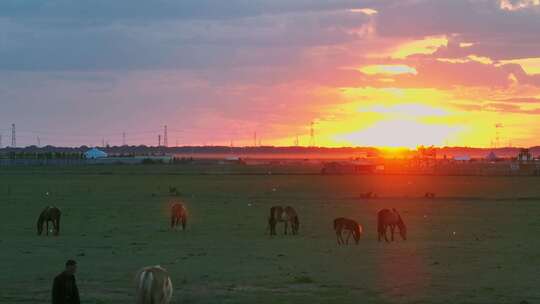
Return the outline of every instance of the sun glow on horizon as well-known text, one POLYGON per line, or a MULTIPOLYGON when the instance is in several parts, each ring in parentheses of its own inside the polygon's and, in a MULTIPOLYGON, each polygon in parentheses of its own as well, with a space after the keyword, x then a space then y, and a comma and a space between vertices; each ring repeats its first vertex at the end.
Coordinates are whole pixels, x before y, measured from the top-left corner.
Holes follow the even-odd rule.
POLYGON ((389 120, 387 121, 381 121, 365 129, 355 132, 336 136, 336 140, 342 140, 356 145, 363 146, 390 147, 397 148, 403 147, 408 148, 414 148, 420 145, 424 145, 428 146, 432 145, 439 146, 444 145, 446 140, 452 136, 456 132, 461 128, 440 124, 428 124, 419 122, 412 120, 389 120))

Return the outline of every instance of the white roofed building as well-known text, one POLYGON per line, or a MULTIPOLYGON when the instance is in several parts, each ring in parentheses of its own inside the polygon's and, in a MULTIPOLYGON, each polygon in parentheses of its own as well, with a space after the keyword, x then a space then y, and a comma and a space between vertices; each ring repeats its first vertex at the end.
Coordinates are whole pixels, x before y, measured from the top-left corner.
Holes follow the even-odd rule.
POLYGON ((108 157, 108 155, 107 153, 96 148, 93 148, 84 153, 85 158, 88 159, 93 159, 104 158, 108 157))

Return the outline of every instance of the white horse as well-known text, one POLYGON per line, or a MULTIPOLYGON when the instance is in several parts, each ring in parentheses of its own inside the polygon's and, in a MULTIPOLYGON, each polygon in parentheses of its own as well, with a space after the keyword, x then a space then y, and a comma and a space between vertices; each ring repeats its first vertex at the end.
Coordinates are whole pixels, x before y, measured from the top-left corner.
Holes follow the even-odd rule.
POLYGON ((171 300, 173 292, 173 286, 169 274, 165 269, 158 265, 152 266, 145 267, 138 271, 135 279, 136 281, 136 304, 168 304, 171 300))

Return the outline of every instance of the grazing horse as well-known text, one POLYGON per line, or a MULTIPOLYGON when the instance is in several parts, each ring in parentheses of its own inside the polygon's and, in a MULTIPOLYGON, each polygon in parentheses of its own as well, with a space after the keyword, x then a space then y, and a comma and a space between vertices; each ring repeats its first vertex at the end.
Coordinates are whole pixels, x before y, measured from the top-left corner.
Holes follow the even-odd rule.
POLYGON ((397 226, 400 234, 404 241, 407 239, 407 229, 399 213, 394 209, 391 210, 387 209, 383 209, 378 212, 378 241, 380 242, 383 235, 387 243, 389 241, 386 232, 389 225, 391 232, 391 240, 394 241, 394 235, 395 227, 397 226))
POLYGON ((355 221, 350 219, 341 217, 335 219, 333 223, 334 225, 334 229, 336 233, 338 245, 347 244, 352 234, 356 244, 358 244, 360 238, 363 232, 363 227, 355 221), (343 230, 347 230, 349 232, 346 241, 344 242, 342 235, 343 230))
POLYGON ((435 193, 431 192, 426 192, 424 197, 427 198, 435 198, 435 193))
POLYGON ((270 215, 268 221, 268 226, 270 229, 270 235, 276 235, 275 227, 278 222, 284 222, 284 234, 287 235, 288 225, 291 224, 292 235, 298 234, 299 226, 299 220, 298 215, 294 208, 289 206, 284 207, 280 206, 275 206, 270 208, 270 215))
POLYGON ((135 278, 136 288, 136 304, 168 304, 171 300, 173 292, 173 286, 169 274, 165 269, 158 265, 152 266, 145 267, 138 271, 135 278))
POLYGON ((176 187, 169 186, 169 194, 173 196, 179 196, 180 194, 176 187))
POLYGON ((60 230, 60 226, 61 212, 59 208, 52 206, 48 206, 41 212, 37 222, 37 231, 38 235, 41 235, 43 231, 43 225, 45 221, 46 227, 46 236, 49 232, 49 222, 52 222, 55 237, 59 234, 60 230))
POLYGON ((188 215, 187 210, 183 204, 176 202, 178 203, 174 203, 171 207, 171 229, 176 229, 179 224, 180 222, 182 226, 182 230, 186 230, 187 217, 188 215))
POLYGON ((370 191, 371 192, 362 193, 360 194, 360 198, 366 199, 377 198, 377 194, 370 191))

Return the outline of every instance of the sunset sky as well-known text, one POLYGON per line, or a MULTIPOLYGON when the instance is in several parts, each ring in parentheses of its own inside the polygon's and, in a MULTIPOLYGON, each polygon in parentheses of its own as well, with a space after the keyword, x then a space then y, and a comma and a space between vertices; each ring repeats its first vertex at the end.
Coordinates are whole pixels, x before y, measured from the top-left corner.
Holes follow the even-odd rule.
POLYGON ((293 145, 297 135, 301 145, 309 144, 310 123, 314 122, 316 144, 323 146, 394 146, 439 145, 484 147, 540 145, 540 0, 394 0, 332 0, 179 0, 105 0, 83 1, 59 0, 35 1, 1 0, 0 5, 0 126, 3 147, 10 143, 11 124, 16 123, 18 146, 37 144, 38 135, 42 144, 70 146, 100 145, 103 139, 112 145, 120 145, 125 131, 127 144, 155 145, 164 124, 169 127, 169 145, 230 145, 252 145, 254 131, 264 145, 293 145))

